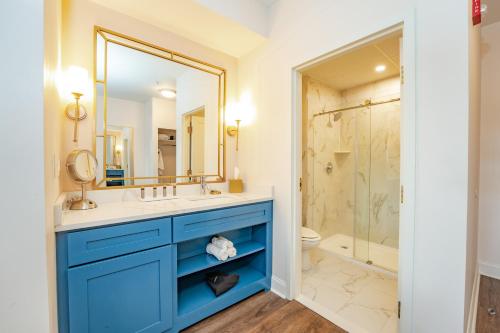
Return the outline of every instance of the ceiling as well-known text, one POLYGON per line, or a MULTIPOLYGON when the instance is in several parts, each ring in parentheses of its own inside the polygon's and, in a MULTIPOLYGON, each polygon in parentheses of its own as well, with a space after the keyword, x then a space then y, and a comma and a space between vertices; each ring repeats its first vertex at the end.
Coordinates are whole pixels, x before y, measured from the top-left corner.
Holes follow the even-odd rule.
POLYGON ((163 97, 158 93, 159 88, 176 89, 176 82, 177 78, 188 72, 194 70, 186 66, 126 47, 120 46, 113 43, 109 43, 108 48, 108 75, 107 80, 108 96, 140 102, 144 102, 153 97, 163 97))
POLYGON ((341 91, 372 82, 399 75, 400 49, 399 43, 400 35, 399 34, 378 40, 349 52, 326 60, 305 70, 303 74, 315 79, 339 91, 341 91), (386 65, 386 70, 381 73, 377 73, 374 69, 377 65, 386 65))
POLYGON ((484 0, 483 3, 487 4, 488 8, 488 10, 486 14, 483 19, 483 25, 487 25, 492 24, 498 22, 500 22, 500 1, 498 0, 484 0))
POLYGON ((264 5, 268 7, 272 6, 274 3, 278 1, 279 0, 256 0, 258 1, 264 5))
MULTIPOLYGON (((132 0, 91 0, 97 4, 155 26, 174 33, 208 47, 225 53, 238 58, 248 53, 263 43, 267 38, 235 19, 223 14, 223 8, 209 7, 208 4, 213 4, 213 1, 181 0, 147 0, 147 6, 144 1, 132 0)), ((253 11, 244 12, 237 6, 231 6, 231 10, 240 11, 236 17, 245 16, 253 22, 262 16, 267 12, 267 7, 262 2, 258 2, 263 9, 252 16, 253 11)), ((269 0, 261 0, 267 3, 273 3, 269 0)))

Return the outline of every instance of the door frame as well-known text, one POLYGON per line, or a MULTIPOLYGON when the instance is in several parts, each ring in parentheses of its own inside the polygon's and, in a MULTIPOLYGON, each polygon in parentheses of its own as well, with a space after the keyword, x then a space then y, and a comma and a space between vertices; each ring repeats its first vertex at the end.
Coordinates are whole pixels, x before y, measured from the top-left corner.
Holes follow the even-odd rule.
POLYGON ((400 332, 413 332, 413 297, 414 244, 416 161, 416 63, 415 47, 416 41, 415 14, 412 10, 407 13, 395 24, 319 57, 297 66, 292 69, 292 175, 291 183, 292 205, 292 219, 289 242, 289 253, 291 253, 289 264, 289 299, 295 299, 300 296, 301 276, 301 250, 300 227, 302 223, 302 198, 300 190, 300 179, 302 175, 302 72, 303 70, 328 58, 342 54, 350 50, 397 31, 402 31, 403 35, 401 52, 402 78, 404 83, 401 87, 401 108, 400 137, 401 149, 400 172, 400 183, 403 189, 404 201, 400 205, 399 242, 398 295, 401 308, 399 326, 400 332))

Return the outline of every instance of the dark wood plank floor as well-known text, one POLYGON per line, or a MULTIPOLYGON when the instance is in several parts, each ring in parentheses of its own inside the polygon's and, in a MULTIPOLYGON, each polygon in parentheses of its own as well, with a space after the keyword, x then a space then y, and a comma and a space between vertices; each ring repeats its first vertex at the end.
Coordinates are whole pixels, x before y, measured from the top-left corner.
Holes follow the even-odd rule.
POLYGON ((296 301, 291 301, 285 300, 270 292, 267 293, 261 292, 221 312, 182 331, 184 333, 278 333, 344 333, 346 332, 296 301))
POLYGON ((481 276, 480 283, 477 314, 476 329, 476 333, 500 333, 500 280, 484 276, 481 276), (491 310, 499 312, 495 315, 491 313, 491 310))

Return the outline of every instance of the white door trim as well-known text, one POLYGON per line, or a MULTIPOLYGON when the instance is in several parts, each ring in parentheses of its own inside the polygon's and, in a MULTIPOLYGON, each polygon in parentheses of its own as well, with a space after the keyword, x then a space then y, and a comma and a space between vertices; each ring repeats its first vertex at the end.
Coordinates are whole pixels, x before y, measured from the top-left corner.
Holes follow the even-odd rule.
POLYGON ((395 25, 322 56, 300 65, 292 69, 292 177, 291 181, 292 205, 292 219, 289 242, 289 253, 293 254, 289 257, 289 298, 294 299, 300 296, 301 274, 301 258, 300 227, 302 223, 301 209, 302 203, 299 188, 299 180, 302 174, 302 78, 301 73, 304 69, 331 57, 345 52, 398 30, 403 31, 402 61, 404 68, 404 84, 401 90, 401 183, 404 187, 404 202, 400 207, 400 232, 398 286, 401 305, 401 317, 399 325, 399 332, 413 332, 413 287, 414 243, 415 200, 416 132, 416 90, 415 47, 416 41, 415 32, 415 14, 413 10, 405 14, 399 24, 395 25))

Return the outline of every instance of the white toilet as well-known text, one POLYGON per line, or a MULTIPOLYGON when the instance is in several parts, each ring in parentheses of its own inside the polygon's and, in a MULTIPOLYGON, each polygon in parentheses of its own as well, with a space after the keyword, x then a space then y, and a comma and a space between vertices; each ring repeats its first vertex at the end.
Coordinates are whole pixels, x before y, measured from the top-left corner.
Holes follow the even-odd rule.
POLYGON ((310 270, 311 266, 310 250, 318 246, 321 240, 321 236, 312 229, 305 227, 301 227, 302 250, 302 270, 310 270))

